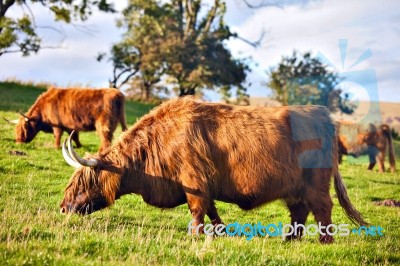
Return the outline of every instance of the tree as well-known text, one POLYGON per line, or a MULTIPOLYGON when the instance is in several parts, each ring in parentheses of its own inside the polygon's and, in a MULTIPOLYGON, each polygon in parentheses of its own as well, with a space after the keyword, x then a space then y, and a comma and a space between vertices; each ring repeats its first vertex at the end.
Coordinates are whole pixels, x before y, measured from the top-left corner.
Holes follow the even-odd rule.
POLYGON ((351 103, 348 95, 341 96, 341 90, 337 89, 337 86, 341 80, 336 72, 331 71, 317 58, 312 57, 310 51, 303 54, 294 51, 292 56, 283 56, 277 67, 271 69, 269 73, 270 80, 266 85, 273 90, 276 100, 285 105, 304 105, 311 104, 327 106, 332 113, 339 110, 345 113, 352 113, 356 107, 351 103))
POLYGON ((128 83, 129 87, 126 91, 127 97, 132 99, 138 101, 149 103, 157 104, 161 103, 162 100, 169 95, 167 88, 160 83, 147 80, 140 75, 136 75, 130 79, 128 83))
POLYGON ((28 56, 32 52, 37 52, 42 48, 46 48, 42 46, 41 39, 37 32, 38 27, 35 22, 35 18, 33 13, 31 10, 31 6, 35 4, 39 4, 48 9, 54 16, 55 21, 62 21, 66 23, 71 23, 76 20, 85 21, 92 13, 92 8, 95 7, 102 11, 109 12, 115 12, 112 5, 106 0, 29 0, 0 0, 0 56, 6 53, 10 53, 21 52, 23 56, 28 56), (7 11, 18 6, 23 10, 23 15, 17 18, 6 16, 7 11))
POLYGON ((177 90, 180 96, 193 95, 201 89, 236 88, 242 96, 246 95, 243 84, 249 69, 244 60, 234 59, 224 43, 227 39, 237 37, 224 22, 225 4, 222 0, 214 0, 212 6, 208 8, 201 0, 174 0, 168 1, 146 0, 130 0, 128 6, 123 12, 123 17, 118 24, 127 29, 122 41, 114 45, 111 56, 117 74, 114 75, 114 81, 120 81, 117 87, 137 74, 147 81, 152 76, 157 76, 153 80, 158 82, 162 80, 167 81, 171 88, 177 90), (118 51, 115 47, 121 47, 118 51))

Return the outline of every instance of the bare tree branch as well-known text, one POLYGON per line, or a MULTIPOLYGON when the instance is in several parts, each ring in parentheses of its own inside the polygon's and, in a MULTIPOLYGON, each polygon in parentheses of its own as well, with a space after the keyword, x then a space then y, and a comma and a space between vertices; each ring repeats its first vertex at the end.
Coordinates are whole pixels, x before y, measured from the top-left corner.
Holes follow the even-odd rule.
POLYGON ((25 5, 27 9, 30 14, 31 20, 33 24, 33 25, 36 29, 36 24, 35 17, 33 13, 28 4, 27 5, 25 1, 22 2, 22 7, 25 5))
POLYGON ((194 7, 192 7, 192 17, 193 17, 190 29, 191 29, 191 33, 196 31, 196 27, 198 16, 198 14, 200 10, 200 2, 196 2, 192 5, 194 5, 194 7))
POLYGON ((136 75, 136 73, 140 70, 135 70, 135 71, 128 75, 119 85, 120 86, 117 86, 118 89, 123 85, 129 81, 129 79, 135 75, 136 75))
POLYGON ((242 37, 237 34, 236 33, 231 36, 242 41, 256 48, 260 47, 261 44, 264 37, 266 33, 267 32, 263 29, 257 41, 251 41, 242 37))
MULTIPOLYGON (((40 49, 66 49, 66 48, 60 45, 58 46, 40 46, 40 49)), ((0 56, 4 54, 13 53, 21 53, 21 52, 20 48, 19 50, 10 50, 4 49, 6 50, 0 51, 0 56)), ((27 51, 32 52, 37 52, 33 49, 27 49, 27 51)))
POLYGON ((183 38, 183 16, 184 12, 182 0, 180 0, 178 1, 179 11, 179 16, 178 21, 179 19, 179 30, 181 34, 181 38, 183 38))
POLYGON ((128 82, 130 78, 138 73, 140 69, 139 70, 140 62, 133 67, 127 67, 123 69, 117 74, 117 67, 114 67, 113 70, 113 80, 109 80, 110 86, 111 87, 118 88, 118 89, 123 85, 128 82), (131 72, 133 72, 128 75, 125 78, 117 87, 117 84, 118 80, 125 74, 131 72))
POLYGON ((217 10, 220 4, 220 1, 218 0, 214 0, 214 4, 210 11, 209 12, 207 16, 207 20, 206 20, 204 28, 204 32, 207 33, 210 31, 211 25, 213 21, 215 18, 217 10))
POLYGON ((6 12, 15 2, 15 0, 7 0, 9 1, 5 1, 4 5, 2 1, 0 1, 1 4, 0 7, 0 18, 4 16, 6 12))
POLYGON ((75 29, 83 33, 93 37, 98 31, 95 26, 85 25, 78 24, 72 23, 70 23, 75 29))
POLYGON ((253 4, 251 3, 247 0, 242 0, 246 5, 248 7, 254 9, 270 6, 279 7, 277 8, 282 8, 282 4, 281 1, 275 0, 277 1, 270 1, 262 0, 257 4, 253 4))
POLYGON ((186 10, 186 25, 185 29, 184 34, 185 37, 189 36, 190 26, 190 25, 192 22, 192 17, 191 12, 192 14, 191 7, 191 0, 185 0, 185 6, 184 6, 186 10))
POLYGON ((63 40, 64 39, 66 38, 66 34, 65 31, 64 31, 60 29, 55 28, 57 27, 49 26, 36 26, 37 29, 46 29, 54 31, 58 33, 63 36, 63 40))

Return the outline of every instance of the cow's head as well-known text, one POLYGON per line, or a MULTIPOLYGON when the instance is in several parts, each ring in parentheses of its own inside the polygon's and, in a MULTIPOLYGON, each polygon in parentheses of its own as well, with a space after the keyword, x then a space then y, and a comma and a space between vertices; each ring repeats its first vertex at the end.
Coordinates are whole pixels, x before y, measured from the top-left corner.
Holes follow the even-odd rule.
POLYGON ((87 159, 82 158, 73 150, 72 145, 71 138, 74 133, 72 132, 68 139, 64 141, 62 148, 63 157, 69 165, 73 166, 76 170, 72 176, 69 184, 65 190, 64 194, 64 198, 60 206, 62 214, 70 213, 89 214, 95 211, 100 210, 114 203, 119 188, 120 180, 120 172, 119 168, 113 166, 109 163, 106 162, 99 156, 87 159))
POLYGON ((29 117, 21 113, 21 116, 16 122, 15 134, 17 143, 28 143, 33 140, 33 139, 37 134, 39 130, 39 122, 37 118, 29 117))

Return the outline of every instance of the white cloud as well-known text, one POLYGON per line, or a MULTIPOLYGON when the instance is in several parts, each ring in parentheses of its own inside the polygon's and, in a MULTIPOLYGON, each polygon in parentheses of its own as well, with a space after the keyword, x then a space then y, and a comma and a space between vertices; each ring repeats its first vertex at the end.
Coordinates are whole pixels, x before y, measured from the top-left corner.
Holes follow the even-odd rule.
MULTIPOLYGON (((372 50, 373 56, 353 69, 351 70, 359 70, 367 68, 373 68, 377 74, 381 100, 388 101, 400 101, 400 94, 390 97, 386 91, 393 91, 392 86, 399 83, 400 78, 394 74, 398 69, 398 62, 400 58, 400 53, 398 49, 400 42, 399 30, 400 26, 400 4, 396 1, 387 1, 383 4, 379 1, 359 1, 355 0, 341 1, 328 0, 312 2, 302 6, 292 5, 282 9, 272 8, 264 8, 253 11, 254 13, 241 23, 231 28, 241 36, 254 41, 263 29, 268 30, 265 43, 261 48, 255 49, 237 40, 230 41, 229 46, 235 55, 251 55, 259 64, 259 69, 254 70, 259 73, 270 68, 278 63, 282 55, 290 55, 294 49, 301 51, 311 51, 315 54, 321 52, 342 71, 342 67, 338 39, 348 39, 347 55, 345 63, 345 71, 368 48, 372 50)), ((252 94, 260 91, 260 86, 255 85, 249 90, 252 94)))
MULTIPOLYGON (((400 61, 400 2, 395 0, 381 1, 336 0, 316 1, 285 1, 283 8, 269 7, 257 9, 248 9, 241 0, 227 0, 227 24, 242 37, 256 41, 263 30, 267 31, 262 47, 256 49, 238 40, 229 41, 228 46, 236 56, 252 56, 258 66, 253 66, 253 72, 248 78, 253 83, 249 91, 252 95, 266 95, 270 92, 259 83, 267 79, 265 71, 278 62, 282 55, 290 55, 293 50, 321 52, 337 66, 341 69, 341 63, 338 39, 348 39, 347 56, 345 64, 345 71, 367 48, 371 49, 373 56, 351 70, 373 69, 376 71, 381 101, 400 101, 399 85, 400 77, 398 73, 400 61)), ((86 34, 69 25, 54 22, 48 11, 38 6, 35 10, 38 25, 52 25, 64 32, 66 37, 62 44, 66 49, 42 50, 36 55, 24 58, 17 54, 6 54, 0 57, 0 79, 15 77, 25 80, 48 81, 64 86, 74 83, 88 84, 101 87, 108 86, 108 80, 112 72, 112 65, 107 62, 98 63, 95 59, 98 52, 109 51, 112 43, 120 40, 121 31, 115 25, 116 15, 96 12, 84 25, 95 31, 92 35, 86 34)), ((43 29, 45 42, 56 44, 63 39, 63 35, 43 29)), ((127 1, 115 1, 117 9, 121 10, 127 1)))
MULTIPOLYGON (((96 12, 84 23, 78 22, 73 25, 62 23, 55 23, 50 13, 45 9, 37 5, 33 5, 32 10, 35 15, 36 25, 56 28, 57 31, 50 29, 40 29, 40 35, 43 40, 42 46, 60 46, 63 48, 57 49, 42 49, 36 55, 34 54, 28 57, 23 57, 19 54, 5 54, 0 57, 0 79, 12 77, 23 80, 44 81, 57 84, 59 86, 66 86, 76 84, 88 85, 96 87, 108 87, 108 81, 112 72, 112 64, 105 62, 98 63, 95 58, 99 52, 108 52, 113 42, 120 40, 122 32, 115 25, 116 15, 96 12)), ((6 15, 15 16, 20 15, 21 9, 15 8, 12 13, 6 15)), ((115 7, 120 10, 124 7, 120 4, 115 7)))

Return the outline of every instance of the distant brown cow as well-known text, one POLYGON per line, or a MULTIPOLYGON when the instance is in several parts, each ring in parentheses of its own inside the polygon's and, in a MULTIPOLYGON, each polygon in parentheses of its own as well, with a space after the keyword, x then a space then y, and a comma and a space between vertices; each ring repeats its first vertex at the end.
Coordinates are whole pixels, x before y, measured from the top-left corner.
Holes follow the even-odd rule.
MULTIPOLYGON (((100 152, 110 146, 114 132, 119 121, 123 130, 127 129, 125 118, 124 103, 124 95, 119 91, 115 89, 75 89, 77 88, 65 89, 52 88, 40 95, 36 101, 26 114, 22 114, 19 120, 15 121, 17 125, 15 130, 17 143, 28 143, 36 136, 39 131, 53 133, 55 138, 55 147, 60 147, 60 141, 63 131, 70 133, 74 130, 79 131, 91 131, 96 130, 101 140, 100 152)), ((78 148, 81 144, 76 133, 73 138, 78 148)))
MULTIPOLYGON (((75 212, 85 214, 99 210, 113 204, 115 200, 128 193, 140 194, 148 204, 163 208, 171 208, 187 202, 194 220, 194 226, 203 223, 206 214, 214 225, 222 223, 213 201, 218 200, 236 204, 243 209, 248 210, 277 199, 282 199, 288 206, 291 216, 291 223, 304 224, 310 211, 314 214, 316 221, 325 226, 331 224, 331 213, 333 205, 329 192, 331 176, 333 175, 336 192, 339 202, 351 220, 361 224, 365 224, 360 213, 352 206, 338 169, 335 127, 326 108, 317 106, 297 107, 241 107, 222 104, 200 103, 189 97, 166 102, 143 117, 131 128, 107 151, 86 159, 79 157, 71 147, 71 137, 63 143, 63 153, 65 160, 71 165, 77 168, 66 190, 61 206, 61 213, 75 212)), ((321 242, 330 242, 334 239, 322 228, 321 242)), ((302 233, 300 229, 289 238, 299 238, 302 233)))
POLYGON ((393 144, 390 127, 385 124, 378 126, 371 124, 364 126, 356 124, 344 123, 340 123, 339 138, 339 160, 340 162, 343 154, 358 157, 361 155, 368 155, 370 163, 367 170, 372 170, 378 160, 379 172, 384 172, 385 170, 384 164, 386 149, 388 146, 389 154, 389 160, 391 172, 395 172, 395 157, 393 144))

